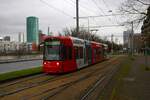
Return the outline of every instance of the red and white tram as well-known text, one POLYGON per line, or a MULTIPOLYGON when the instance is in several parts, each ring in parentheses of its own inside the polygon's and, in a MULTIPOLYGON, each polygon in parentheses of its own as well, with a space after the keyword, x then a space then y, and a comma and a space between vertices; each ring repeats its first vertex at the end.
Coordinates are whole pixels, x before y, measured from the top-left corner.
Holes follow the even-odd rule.
POLYGON ((43 71, 46 73, 62 73, 74 71, 81 68, 85 67, 89 65, 94 64, 105 59, 104 56, 104 48, 103 44, 91 41, 89 41, 72 37, 60 36, 56 36, 58 37, 47 37, 44 42, 44 46, 43 67, 43 71))

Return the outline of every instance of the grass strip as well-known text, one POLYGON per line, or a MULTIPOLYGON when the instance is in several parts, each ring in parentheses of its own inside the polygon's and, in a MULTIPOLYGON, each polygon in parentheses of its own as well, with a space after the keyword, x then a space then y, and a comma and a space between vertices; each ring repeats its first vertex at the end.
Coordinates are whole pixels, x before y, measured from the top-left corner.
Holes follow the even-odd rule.
POLYGON ((14 79, 27 76, 37 74, 42 72, 42 67, 35 67, 37 68, 33 68, 21 70, 17 71, 9 72, 1 74, 0 75, 0 82, 1 82, 14 79))
POLYGON ((116 81, 115 85, 112 90, 111 97, 110 95, 110 100, 116 100, 118 98, 120 91, 120 90, 123 85, 123 79, 128 75, 131 68, 132 63, 135 58, 134 57, 130 57, 130 55, 126 61, 125 59, 125 61, 121 66, 121 68, 118 74, 118 76, 117 74, 114 78, 116 81))

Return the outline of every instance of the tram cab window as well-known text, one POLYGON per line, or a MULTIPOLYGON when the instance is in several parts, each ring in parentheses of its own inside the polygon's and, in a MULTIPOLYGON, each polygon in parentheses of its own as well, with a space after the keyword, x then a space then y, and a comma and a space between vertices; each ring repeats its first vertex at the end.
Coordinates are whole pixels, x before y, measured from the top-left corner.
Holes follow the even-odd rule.
POLYGON ((45 49, 44 54, 44 59, 47 60, 61 60, 60 55, 60 48, 61 50, 60 45, 60 41, 56 41, 58 40, 54 41, 46 41, 44 47, 44 51, 45 49))

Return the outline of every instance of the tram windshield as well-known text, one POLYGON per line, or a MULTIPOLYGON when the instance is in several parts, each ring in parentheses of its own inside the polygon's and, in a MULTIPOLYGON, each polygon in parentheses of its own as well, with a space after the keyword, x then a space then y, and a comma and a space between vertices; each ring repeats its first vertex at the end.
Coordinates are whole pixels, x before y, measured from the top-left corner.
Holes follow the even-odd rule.
POLYGON ((56 40, 54 41, 46 41, 45 44, 44 48, 45 48, 44 56, 44 60, 61 60, 60 54, 61 48, 60 41, 56 40))

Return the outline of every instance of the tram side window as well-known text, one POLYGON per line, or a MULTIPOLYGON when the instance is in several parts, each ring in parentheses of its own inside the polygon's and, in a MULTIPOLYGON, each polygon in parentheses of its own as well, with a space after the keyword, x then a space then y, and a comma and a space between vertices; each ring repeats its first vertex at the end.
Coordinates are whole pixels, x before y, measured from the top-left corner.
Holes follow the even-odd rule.
POLYGON ((104 48, 101 49, 103 55, 105 55, 106 52, 104 48))
POLYGON ((77 51, 79 52, 77 53, 78 55, 77 59, 80 59, 80 47, 76 47, 79 49, 77 51))
POLYGON ((96 50, 98 50, 94 48, 94 57, 98 56, 96 54, 96 50))
POLYGON ((83 47, 75 47, 75 58, 78 59, 83 58, 83 47))
POLYGON ((75 58, 78 59, 78 47, 74 47, 75 49, 75 58))
POLYGON ((72 48, 71 47, 63 46, 62 50, 61 57, 63 60, 71 60, 72 58, 72 48))
POLYGON ((101 55, 101 49, 99 47, 97 50, 97 55, 101 55))
POLYGON ((83 47, 80 47, 80 58, 83 58, 83 47))
POLYGON ((68 47, 67 51, 68 49, 68 57, 67 58, 71 60, 72 58, 72 48, 70 47, 68 47))
POLYGON ((61 57, 64 61, 67 57, 67 55, 66 46, 63 46, 62 49, 61 57))

